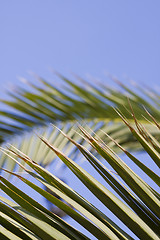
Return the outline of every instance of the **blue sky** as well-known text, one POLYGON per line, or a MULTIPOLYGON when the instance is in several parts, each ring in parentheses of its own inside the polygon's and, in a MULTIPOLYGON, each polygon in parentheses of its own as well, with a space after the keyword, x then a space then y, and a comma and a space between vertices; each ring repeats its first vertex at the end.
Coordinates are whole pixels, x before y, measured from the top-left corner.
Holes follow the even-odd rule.
POLYGON ((59 1, 51 0, 42 1, 36 0, 30 0, 24 1, 18 0, 10 1, 6 0, 1 2, 0 7, 0 29, 1 33, 0 56, 0 81, 3 86, 10 83, 15 84, 18 76, 30 78, 28 72, 32 71, 48 79, 52 79, 53 75, 50 70, 52 68, 68 76, 73 72, 83 77, 92 76, 102 79, 102 81, 107 81, 106 74, 108 72, 118 77, 121 81, 126 82, 131 79, 137 82, 150 83, 155 87, 158 84, 160 76, 160 16, 159 12, 160 4, 158 0, 151 1, 147 0, 136 1, 116 0, 112 1, 106 0, 80 0, 82 1, 66 0, 59 1))
POLYGON ((160 4, 160 0, 143 0, 139 1, 115 0, 83 0, 79 1, 71 0, 33 0, 24 1, 18 0, 11 1, 7 0, 0 3, 0 31, 1 35, 0 50, 0 85, 1 83, 0 96, 3 97, 5 88, 19 84, 18 79, 19 76, 35 81, 28 73, 33 72, 47 79, 51 80, 55 78, 51 70, 54 69, 65 75, 71 77, 71 71, 85 78, 92 76, 98 78, 107 83, 107 73, 117 76, 122 82, 126 83, 131 79, 141 84, 146 84, 154 88, 158 87, 160 76, 160 13, 159 15, 160 4))

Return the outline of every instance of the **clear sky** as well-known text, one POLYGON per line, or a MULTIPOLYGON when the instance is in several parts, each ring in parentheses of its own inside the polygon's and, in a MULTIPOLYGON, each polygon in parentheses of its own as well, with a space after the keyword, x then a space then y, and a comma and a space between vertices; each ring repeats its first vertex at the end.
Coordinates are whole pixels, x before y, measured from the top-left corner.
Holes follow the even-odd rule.
POLYGON ((17 76, 29 77, 27 72, 31 71, 50 79, 53 77, 50 70, 52 68, 68 76, 72 72, 84 77, 89 75, 100 78, 104 81, 106 80, 106 71, 118 77, 121 81, 126 82, 128 78, 138 82, 152 83, 153 86, 157 86, 160 78, 160 13, 159 15, 160 4, 160 0, 142 0, 138 1, 116 0, 83 0, 79 1, 71 0, 45 0, 26 0, 28 1, 16 0, 12 1, 6 0, 0 2, 0 34, 1 38, 0 45, 0 82, 3 86, 7 83, 11 82, 13 84, 17 82, 17 76))
POLYGON ((118 77, 122 82, 127 83, 129 78, 139 83, 145 83, 153 87, 157 87, 160 81, 160 0, 142 0, 138 1, 128 0, 82 0, 78 1, 72 0, 26 0, 28 1, 17 0, 11 1, 10 0, 0 1, 0 82, 1 86, 0 93, 0 97, 3 96, 3 92, 6 87, 17 84, 17 77, 21 76, 30 79, 28 72, 33 72, 47 79, 52 79, 54 75, 50 72, 52 68, 67 76, 72 72, 84 77, 93 76, 107 82, 106 74, 109 73, 118 77))

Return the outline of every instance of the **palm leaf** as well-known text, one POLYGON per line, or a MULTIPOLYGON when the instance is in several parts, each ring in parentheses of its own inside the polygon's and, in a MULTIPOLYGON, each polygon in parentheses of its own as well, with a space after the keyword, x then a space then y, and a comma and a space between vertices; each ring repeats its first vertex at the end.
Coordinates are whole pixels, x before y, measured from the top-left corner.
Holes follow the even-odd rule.
MULTIPOLYGON (((159 239, 160 234, 159 229, 160 196, 157 191, 139 176, 127 165, 123 161, 112 148, 107 145, 96 133, 79 126, 79 131, 73 136, 60 131, 60 134, 77 149, 80 153, 97 172, 103 177, 104 181, 112 187, 113 191, 109 191, 109 189, 87 172, 84 168, 53 145, 42 135, 40 139, 53 153, 57 155, 82 183, 82 187, 86 186, 91 192, 95 196, 135 234, 140 239, 159 239), (114 172, 109 170, 105 167, 106 161, 114 170, 114 172), (97 159, 100 154, 103 159, 103 163, 97 159), (84 142, 80 141, 80 131, 84 142), (90 147, 85 147, 85 140, 90 147), (78 141, 75 141, 76 134, 78 141)), ((39 181, 61 198, 65 200, 66 204, 41 188, 36 184, 19 175, 7 170, 11 174, 18 178, 50 201, 64 211, 89 231, 97 239, 134 239, 117 225, 96 207, 89 203, 89 201, 76 192, 65 183, 34 161, 28 156, 13 146, 7 150, 1 149, 14 161, 22 167, 26 172, 39 181), (30 170, 17 162, 16 157, 19 158, 29 166, 30 170)), ((36 229, 39 225, 42 240, 47 238, 52 239, 88 239, 75 229, 68 225, 43 207, 3 177, 1 177, 1 187, 4 192, 17 202, 19 208, 7 199, 1 198, 2 202, 0 206, 3 213, 2 218, 5 218, 3 233, 9 234, 8 231, 12 232, 8 226, 12 224, 15 230, 15 221, 23 226, 21 232, 17 230, 15 235, 22 238, 22 234, 26 234, 25 230, 29 228, 29 238, 32 231, 34 236, 39 237, 36 229), (27 224, 32 222, 32 228, 27 224), (44 224, 44 228, 40 227, 44 224)), ((151 159, 151 164, 156 166, 160 164, 159 144, 155 138, 137 119, 133 113, 134 124, 120 114, 121 121, 123 120, 131 135, 133 135, 141 145, 143 150, 149 154, 151 159)), ((134 162, 150 177, 151 173, 151 169, 147 171, 143 162, 136 158, 128 151, 123 148, 124 153, 134 162)), ((123 147, 115 140, 113 141, 110 136, 109 140, 113 142, 118 149, 123 147)), ((160 181, 159 177, 155 172, 156 184, 160 181)), ((19 229, 20 225, 16 225, 19 229)))
MULTIPOLYGON (((128 111, 129 107, 127 97, 129 97, 130 102, 138 120, 145 126, 156 139, 159 139, 160 134, 157 131, 156 126, 152 124, 147 120, 148 116, 147 112, 143 111, 144 106, 154 119, 159 119, 159 95, 151 90, 147 92, 137 87, 137 91, 141 91, 139 95, 118 82, 116 83, 120 86, 121 90, 115 90, 100 83, 95 86, 79 78, 76 83, 74 83, 60 75, 59 76, 62 82, 62 86, 57 87, 39 77, 40 86, 28 82, 30 88, 23 87, 19 87, 13 92, 8 92, 12 99, 10 100, 0 100, 12 110, 1 111, 0 115, 6 118, 0 122, 0 142, 4 145, 6 142, 14 145, 32 158, 41 165, 46 166, 55 161, 58 165, 56 154, 54 157, 49 149, 42 145, 41 141, 36 139, 34 132, 37 132, 50 140, 50 142, 60 149, 64 151, 66 144, 66 140, 60 135, 58 131, 53 131, 49 124, 52 123, 63 130, 67 129, 67 133, 78 141, 84 141, 72 131, 72 127, 77 121, 81 122, 82 120, 100 137, 105 141, 106 138, 105 133, 107 133, 119 143, 123 147, 132 150, 142 150, 141 146, 132 135, 127 127, 122 124, 120 117, 112 107, 116 107, 133 123, 132 114, 128 111), (36 151, 41 148, 41 152, 36 151), (100 126, 102 131, 99 131, 100 126)), ((7 169, 20 171, 15 163, 10 161, 7 156, 1 154, 1 158, 0 167, 8 166, 7 169)), ((75 159, 77 153, 76 148, 68 142, 67 153, 75 159)), ((114 151, 120 152, 120 149, 107 138, 107 144, 114 147, 114 151)))

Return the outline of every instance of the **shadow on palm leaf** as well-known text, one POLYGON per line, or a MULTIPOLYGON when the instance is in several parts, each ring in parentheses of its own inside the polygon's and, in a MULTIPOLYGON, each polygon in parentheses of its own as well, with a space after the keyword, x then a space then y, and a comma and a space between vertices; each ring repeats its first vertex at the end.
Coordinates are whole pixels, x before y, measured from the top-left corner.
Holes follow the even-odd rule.
MULTIPOLYGON (((65 218, 69 216, 62 210, 52 203, 46 199, 47 205, 48 210, 60 217, 61 218, 65 218)), ((67 205, 72 206, 70 205, 66 202, 60 197, 52 191, 46 187, 45 186, 45 190, 49 193, 53 195, 53 196, 67 204, 67 205)), ((61 180, 65 183, 67 182, 63 179, 59 179, 61 180)))

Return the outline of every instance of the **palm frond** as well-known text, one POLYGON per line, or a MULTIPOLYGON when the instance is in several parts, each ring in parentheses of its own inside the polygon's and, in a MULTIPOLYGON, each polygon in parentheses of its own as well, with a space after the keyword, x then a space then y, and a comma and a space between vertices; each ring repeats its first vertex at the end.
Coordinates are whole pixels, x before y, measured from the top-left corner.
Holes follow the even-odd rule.
MULTIPOLYGON (((11 100, 3 100, 1 101, 12 110, 1 111, 0 114, 2 118, 0 125, 0 142, 5 144, 6 142, 16 146, 40 164, 44 166, 48 165, 57 159, 50 152, 35 136, 34 131, 50 139, 50 142, 64 151, 66 141, 59 135, 58 131, 51 131, 50 122, 63 130, 67 129, 68 134, 70 133, 76 140, 83 141, 71 129, 76 122, 85 123, 100 137, 109 144, 114 146, 114 151, 119 151, 119 148, 106 138, 105 133, 107 133, 119 143, 123 147, 132 150, 142 150, 141 146, 132 135, 126 126, 122 124, 120 117, 113 109, 118 107, 119 111, 123 114, 133 123, 132 115, 129 110, 128 97, 133 109, 136 114, 136 118, 145 126, 156 139, 160 139, 160 135, 155 125, 151 124, 148 120, 148 112, 157 122, 160 118, 159 107, 159 95, 151 90, 146 92, 138 87, 139 95, 117 81, 119 88, 115 90, 100 83, 96 86, 83 80, 78 78, 76 83, 72 82, 59 74, 60 79, 64 81, 61 87, 57 87, 41 78, 37 78, 40 82, 40 87, 29 82, 30 90, 23 87, 17 87, 14 93, 10 91, 11 100), (38 153, 38 148, 43 149, 38 153), (147 111, 143 111, 144 107, 147 111), (99 129, 101 126, 101 132, 99 129)), ((10 165, 10 170, 16 169, 17 165, 11 162, 7 156, 1 154, 1 167, 10 165)), ((77 152, 75 147, 70 144, 66 147, 69 155, 76 156, 77 152)))
MULTIPOLYGON (((160 196, 156 189, 138 175, 119 157, 112 147, 108 146, 97 134, 88 129, 79 126, 79 130, 74 134, 78 136, 78 140, 72 135, 67 134, 62 131, 59 133, 76 148, 80 153, 104 180, 106 184, 104 185, 90 174, 73 159, 62 152, 44 136, 40 136, 40 140, 55 154, 60 158, 63 163, 67 166, 82 183, 82 187, 86 186, 95 197, 119 219, 140 239, 159 239, 160 234, 159 230, 160 208, 160 196), (87 147, 79 141, 79 131, 83 136, 83 140, 89 144, 90 148, 87 147), (107 162, 114 171, 109 170, 105 165, 107 162), (103 158, 103 164, 98 158, 99 155, 103 158), (113 191, 108 190, 108 184, 113 191)), ((26 172, 39 181, 45 186, 65 201, 65 203, 27 179, 10 171, 6 170, 46 198, 65 212, 76 221, 84 227, 97 239, 133 239, 133 237, 118 226, 107 216, 94 206, 86 199, 54 175, 38 164, 28 156, 13 146, 6 150, 2 150, 7 154, 18 164, 21 165, 14 157, 18 157, 28 165, 31 169, 22 166, 26 172)), ((14 232, 7 227, 13 223, 13 228, 18 237, 22 237, 26 233, 26 229, 29 229, 28 235, 31 239, 31 231, 37 238, 39 236, 36 230, 38 225, 40 229, 41 239, 46 239, 47 236, 50 239, 88 239, 83 235, 62 220, 60 220, 34 200, 3 177, 1 177, 1 189, 17 203, 19 207, 6 199, 1 198, 1 205, 2 216, 5 220, 3 225, 6 230, 6 236, 9 230, 12 234, 14 232), (32 228, 28 225, 32 221, 32 228), (40 227, 44 224, 44 228, 40 227), (17 226, 15 221, 18 221, 17 226), (20 225, 24 226, 21 229, 20 225)), ((141 145, 144 151, 150 155, 151 166, 158 166, 160 162, 159 147, 159 143, 149 131, 133 116, 134 125, 127 119, 123 115, 119 114, 128 129, 141 145)), ((160 178, 152 169, 146 168, 142 158, 141 161, 133 156, 130 152, 125 150, 117 141, 109 137, 109 139, 129 157, 130 161, 133 161, 150 178, 158 185, 160 178)))

